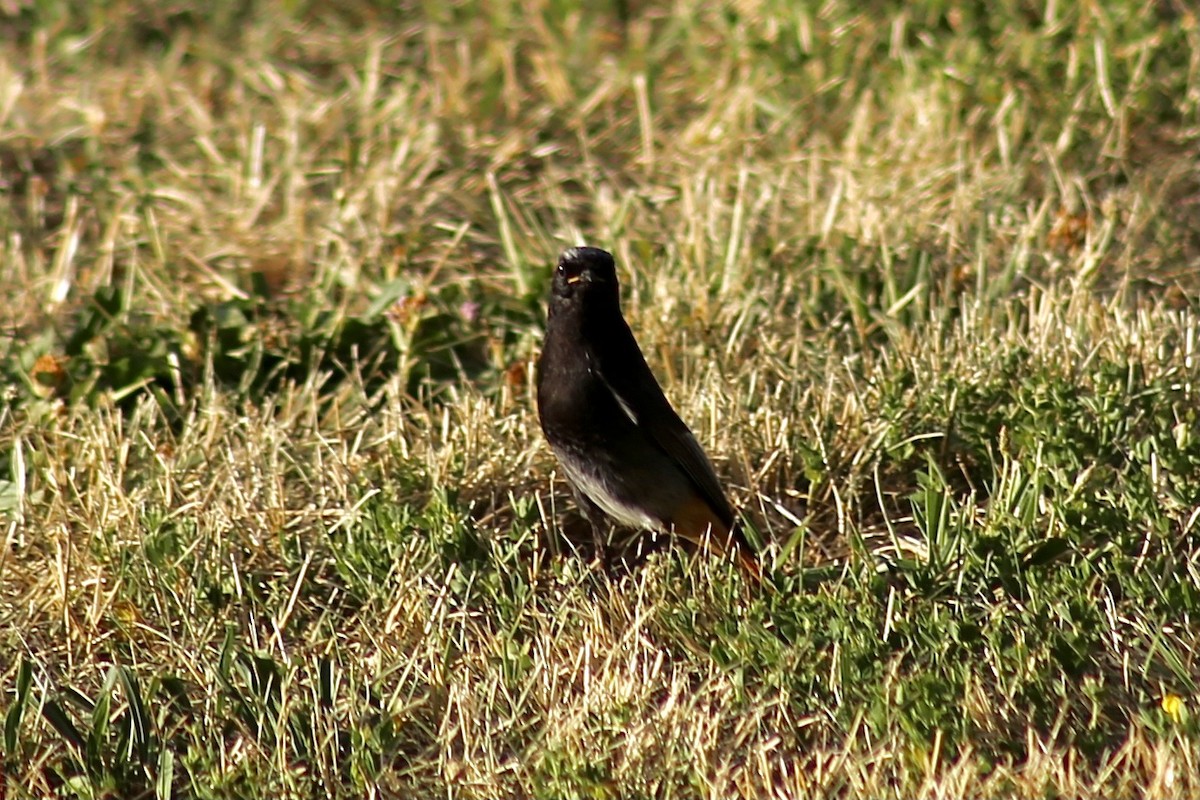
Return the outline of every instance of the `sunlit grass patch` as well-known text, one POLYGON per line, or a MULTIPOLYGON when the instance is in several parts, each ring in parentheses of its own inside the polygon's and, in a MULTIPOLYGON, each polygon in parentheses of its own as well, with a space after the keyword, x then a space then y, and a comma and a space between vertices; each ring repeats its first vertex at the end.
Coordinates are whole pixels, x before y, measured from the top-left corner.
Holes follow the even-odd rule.
POLYGON ((1199 493, 1195 135, 1200 26, 1181 3, 956 8, 939 3, 804 6, 768 1, 691 8, 530 2, 386 7, 267 2, 205 8, 29 2, 9 11, 0 85, 0 639, 5 788, 14 796, 897 797, 1187 797, 1195 794, 1199 493), (727 564, 666 549, 606 576, 573 549, 574 507, 540 437, 530 396, 549 266, 560 247, 584 241, 615 251, 626 313, 670 398, 704 443, 770 567, 759 591, 727 564))

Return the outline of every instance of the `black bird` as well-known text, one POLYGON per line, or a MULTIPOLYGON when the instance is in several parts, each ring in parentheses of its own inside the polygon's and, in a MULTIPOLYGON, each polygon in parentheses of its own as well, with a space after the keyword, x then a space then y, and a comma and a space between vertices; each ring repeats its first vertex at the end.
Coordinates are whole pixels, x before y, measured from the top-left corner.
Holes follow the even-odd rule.
POLYGON ((735 515, 701 446, 667 400, 647 364, 620 309, 619 288, 613 255, 594 247, 574 247, 563 252, 555 268, 544 343, 537 370, 537 398, 541 427, 591 525, 602 555, 608 542, 609 519, 629 528, 674 534, 722 555, 732 551, 743 569, 757 579, 761 575, 758 561, 735 523, 735 515))

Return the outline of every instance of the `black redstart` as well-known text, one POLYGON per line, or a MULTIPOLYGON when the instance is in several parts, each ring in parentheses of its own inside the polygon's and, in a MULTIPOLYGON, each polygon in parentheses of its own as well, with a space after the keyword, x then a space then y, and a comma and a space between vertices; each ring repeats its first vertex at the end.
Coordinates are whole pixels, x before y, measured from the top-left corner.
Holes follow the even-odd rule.
POLYGON ((611 254, 596 247, 573 247, 562 253, 554 272, 544 344, 537 371, 537 401, 542 429, 591 525, 602 555, 608 543, 609 519, 629 528, 675 534, 721 555, 732 551, 741 567, 757 580, 761 574, 758 561, 736 524, 733 510, 702 447, 665 397, 621 312, 615 264, 611 254))

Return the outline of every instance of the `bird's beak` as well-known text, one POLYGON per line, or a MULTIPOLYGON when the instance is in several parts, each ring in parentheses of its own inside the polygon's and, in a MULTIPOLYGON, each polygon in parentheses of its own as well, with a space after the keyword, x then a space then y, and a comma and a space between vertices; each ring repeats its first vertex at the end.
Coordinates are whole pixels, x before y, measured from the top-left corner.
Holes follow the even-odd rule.
POLYGON ((566 279, 566 282, 569 286, 574 284, 585 280, 585 276, 587 273, 582 272, 575 275, 571 276, 566 279))

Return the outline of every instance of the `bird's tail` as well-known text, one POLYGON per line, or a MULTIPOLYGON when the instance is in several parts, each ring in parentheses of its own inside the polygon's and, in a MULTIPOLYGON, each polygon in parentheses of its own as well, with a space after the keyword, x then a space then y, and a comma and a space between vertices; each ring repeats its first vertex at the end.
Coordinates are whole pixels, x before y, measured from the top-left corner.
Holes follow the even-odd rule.
POLYGON ((716 518, 711 508, 705 503, 697 499, 694 503, 688 504, 676 516, 673 527, 676 534, 703 549, 723 557, 732 555, 745 575, 759 586, 763 580, 761 562, 735 520, 730 525, 716 518))
POLYGON ((741 530, 740 525, 735 521, 725 538, 726 546, 726 552, 731 551, 738 565, 746 576, 750 578, 756 585, 760 585, 763 579, 761 562, 741 530))

